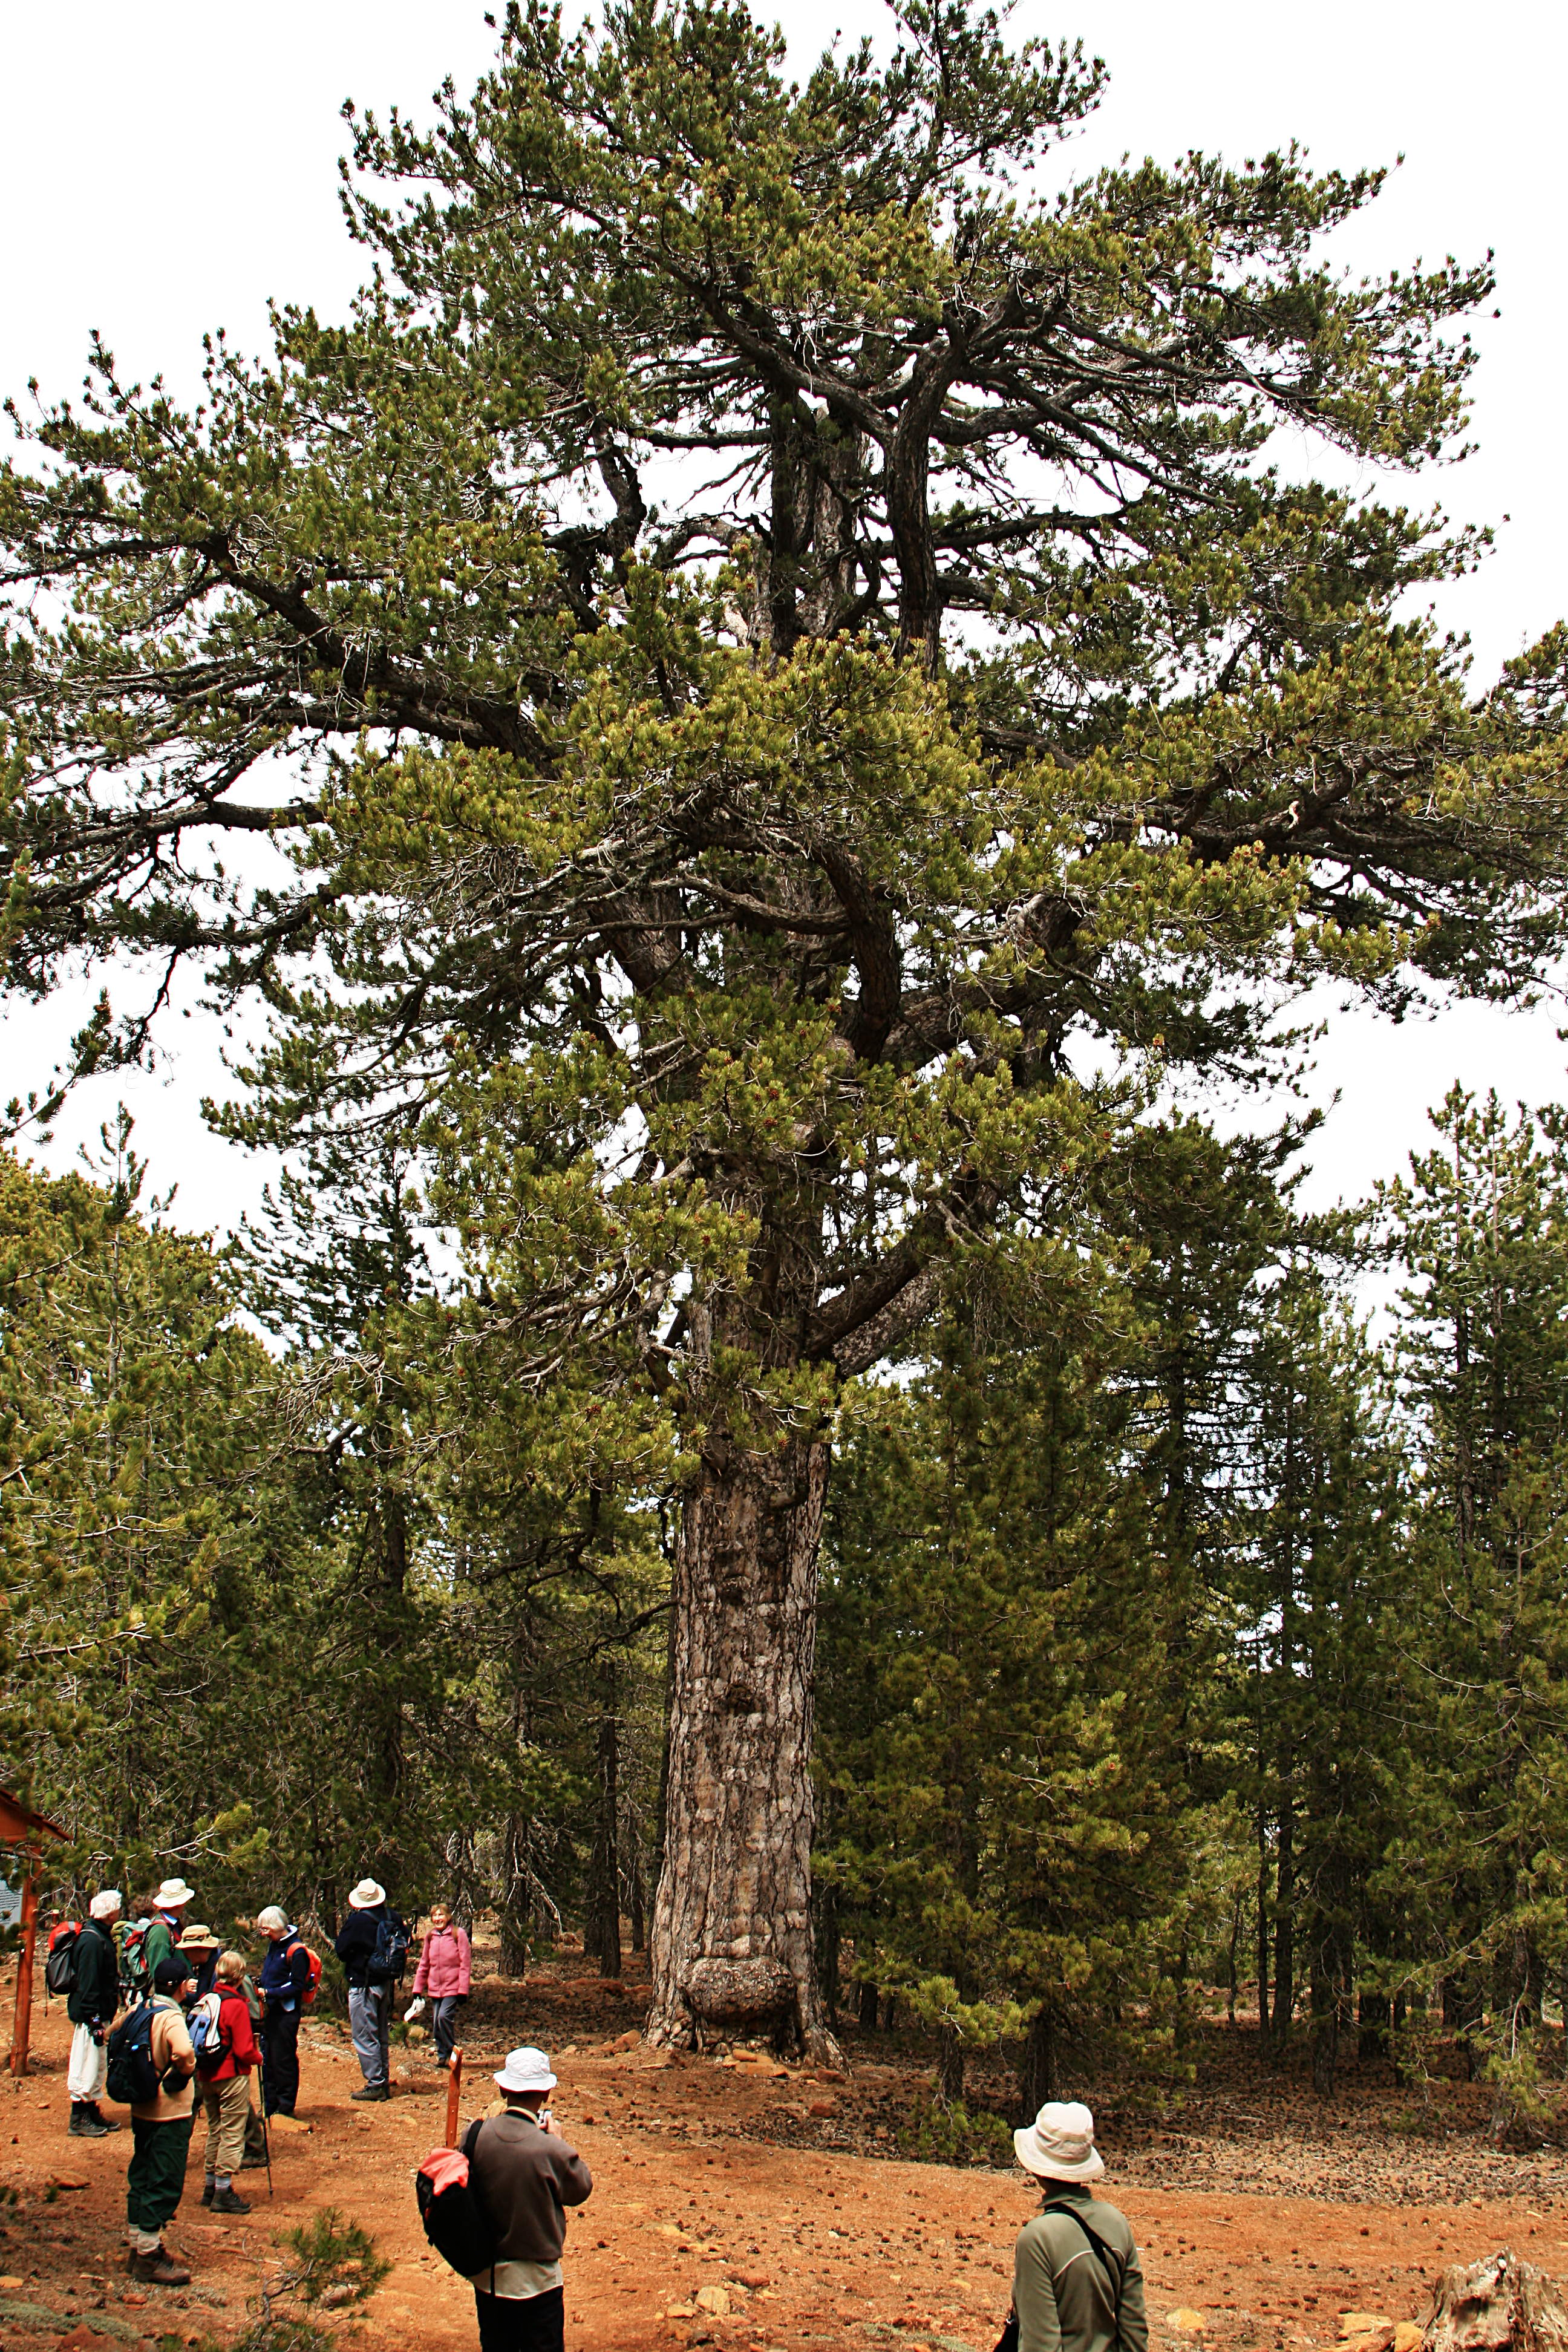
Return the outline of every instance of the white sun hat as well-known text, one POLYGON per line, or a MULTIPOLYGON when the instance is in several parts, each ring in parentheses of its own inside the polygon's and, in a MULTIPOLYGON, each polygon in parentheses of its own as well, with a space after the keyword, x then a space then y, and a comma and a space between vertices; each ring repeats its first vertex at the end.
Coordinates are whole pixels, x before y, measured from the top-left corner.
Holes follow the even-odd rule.
POLYGON ((545 2092, 555 2087, 558 2079, 552 2071, 547 2054, 542 2049, 530 2045, 516 2049, 509 2053, 503 2068, 492 2077, 503 2093, 545 2092))
POLYGON ((161 1909, 180 1908, 195 1900, 195 1890, 188 1885, 182 1877, 176 1876, 162 1881, 153 1898, 154 1905, 161 1909))
POLYGON ((1038 2178, 1072 2182, 1088 2182, 1102 2176, 1106 2168, 1094 2145, 1094 2125, 1091 2111, 1079 2102, 1048 2102, 1040 2108, 1033 2125, 1014 2132, 1014 2143, 1017 2159, 1026 2170, 1038 2178))
POLYGON ((349 1895, 350 1907, 361 1910, 370 1909, 384 1904, 387 1898, 385 1889, 374 1879, 367 1877, 357 1884, 349 1895))

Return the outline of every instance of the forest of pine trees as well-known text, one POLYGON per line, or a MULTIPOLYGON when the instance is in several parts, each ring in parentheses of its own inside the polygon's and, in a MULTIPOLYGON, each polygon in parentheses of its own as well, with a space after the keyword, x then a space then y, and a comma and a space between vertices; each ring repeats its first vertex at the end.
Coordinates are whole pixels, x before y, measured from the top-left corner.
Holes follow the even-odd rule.
POLYGON ((82 1083, 164 1052, 171 1004, 194 991, 236 1042, 216 1129, 290 1172, 221 1249, 176 1230, 122 1118, 80 1175, 0 1161, 0 1772, 68 1821, 79 1877, 187 1870, 218 1916, 264 1885, 328 1923, 360 1874, 496 1916, 508 1971, 571 1930, 610 1977, 645 1946, 654 2046, 742 2032, 826 2062, 845 2018, 925 2036, 948 2113, 999 2048, 1024 2104, 1116 2065, 1178 2074, 1214 1988, 1331 2095, 1352 2053, 1420 2074, 1436 2034, 1495 2087, 1495 2129, 1530 2108, 1568 1963, 1562 1882, 1568 1119, 1451 1096, 1406 1178, 1334 1218, 1300 1210, 1310 1122, 1226 1142, 1197 1111, 1291 1077, 1307 990, 1403 1013, 1538 998, 1568 949, 1568 629, 1553 627, 1484 682, 1430 606, 1485 551, 1407 477, 1463 455, 1489 258, 1357 275, 1342 241, 1384 173, 1320 168, 1297 143, 1232 166, 1191 146, 1075 177, 1071 143, 1108 82, 1081 43, 1016 37, 984 0, 897 0, 885 37, 831 47, 804 77, 744 0, 620 0, 585 16, 510 0, 476 87, 349 121, 342 199, 364 273, 341 320, 280 299, 258 356, 212 335, 195 402, 91 340, 83 394, 5 404, 19 446, 0 466, 0 984, 17 997, 93 1003, 57 1070, 9 1102, 0 1133, 30 1141, 82 1083))
MULTIPOLYGON (((1537 2096, 1543 2012, 1564 1990, 1568 1600, 1568 1122, 1455 1092, 1434 1112, 1432 1146, 1359 1212, 1312 1222, 1292 1206, 1300 1138, 1225 1144, 1192 1119, 1136 1129, 1073 1246, 966 1263, 921 1353, 847 1391, 838 1416, 819 1625, 814 1896, 819 1966, 834 2018, 902 2020, 927 2036, 943 2095, 958 2100, 971 2056, 1002 2044, 1024 2105, 1115 2067, 1176 2068, 1195 2009, 1219 1988, 1331 2095, 1346 2057, 1376 2054, 1415 2074, 1439 2034, 1495 2084, 1499 2129, 1537 2096)), ((4 1764, 72 1828, 76 1878, 143 1879, 177 1856, 222 1907, 266 1884, 329 1921, 361 1871, 497 1916, 510 1973, 574 1929, 607 1977, 646 1941, 660 1858, 671 1540, 684 1469, 620 1434, 614 1454, 584 1427, 523 1425, 500 1364, 444 1345, 467 1301, 440 1279, 403 1171, 325 1169, 277 1203, 268 1243, 215 1250, 172 1226, 121 1119, 95 1173, 58 1179, 3 1163, 4 1471, 9 1502, 4 1764)))

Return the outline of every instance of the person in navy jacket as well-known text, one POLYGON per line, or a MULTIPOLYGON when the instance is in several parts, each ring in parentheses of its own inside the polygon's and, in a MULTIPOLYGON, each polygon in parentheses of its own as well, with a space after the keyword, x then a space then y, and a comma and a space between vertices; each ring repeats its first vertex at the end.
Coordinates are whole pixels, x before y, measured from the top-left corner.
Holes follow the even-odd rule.
POLYGON ((256 1985, 264 2003, 262 2032, 263 2054, 262 2085, 264 2113, 292 2116, 296 2110, 300 2078, 298 2039, 304 1999, 310 1979, 310 1960, 296 1927, 280 1907, 272 1905, 258 1915, 257 1927, 268 1937, 268 1948, 256 1985))

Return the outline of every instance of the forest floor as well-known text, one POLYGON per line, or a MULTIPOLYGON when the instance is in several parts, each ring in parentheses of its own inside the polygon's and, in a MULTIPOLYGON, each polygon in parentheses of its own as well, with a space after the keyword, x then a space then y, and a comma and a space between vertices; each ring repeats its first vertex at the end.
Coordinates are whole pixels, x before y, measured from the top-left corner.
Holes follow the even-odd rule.
MULTIPOLYGON (((644 1990, 602 1986, 569 1956, 523 1983, 484 1980, 468 2011, 464 2118, 482 2112, 505 2047, 529 2038, 551 2049, 561 2078, 554 2111, 595 2174, 594 2200, 573 2218, 565 2259, 571 2352, 675 2352, 701 2344, 746 2352, 991 2351, 1008 2303, 1011 2240, 1038 2200, 1017 2172, 907 2160, 897 2149, 929 2081, 922 2054, 890 2037, 847 2034, 846 2071, 780 2066, 762 2052, 671 2059, 636 2041, 644 1990)), ((1155 2346, 1220 2352, 1332 2345, 1347 2310, 1425 2320, 1438 2272, 1508 2243, 1551 2272, 1568 2273, 1568 2157, 1553 2148, 1499 2155, 1484 2141, 1485 2093, 1445 2081, 1421 2099, 1393 2086, 1387 2067, 1349 2068, 1332 2107, 1311 2099, 1296 2071, 1261 2059, 1256 2032, 1216 2020, 1197 2050, 1197 2082, 1159 2111, 1143 2094, 1101 2093, 1098 2107, 1108 2195, 1129 2213, 1143 2250, 1155 2346)), ((189 2290, 132 2289, 124 2273, 122 2218, 128 2130, 98 2142, 67 2138, 65 2009, 39 1999, 29 2078, 0 2078, 0 2352, 105 2352, 108 2342, 170 2348, 229 2338, 242 2326, 279 2231, 329 2205, 367 2226, 395 2266, 364 2320, 361 2343, 395 2352, 474 2346, 472 2297, 424 2244, 412 2176, 444 2133, 446 2081, 423 2045, 395 2050, 395 2097, 382 2106, 349 2103, 359 2076, 343 2031, 323 2017, 305 2027, 300 2120, 273 2127, 273 2196, 261 2171, 242 2176, 251 2215, 217 2221, 199 2206, 202 2124, 196 2126, 186 2200, 167 2237, 194 2273, 189 2290)), ((10 1969, 0 1977, 0 2015, 9 2016, 10 1969)))

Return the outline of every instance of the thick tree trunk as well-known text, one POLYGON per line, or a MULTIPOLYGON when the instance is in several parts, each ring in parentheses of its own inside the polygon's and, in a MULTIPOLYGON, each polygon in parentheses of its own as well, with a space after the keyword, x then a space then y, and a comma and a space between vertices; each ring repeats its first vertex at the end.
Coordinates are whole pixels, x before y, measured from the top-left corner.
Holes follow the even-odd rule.
POLYGON ((814 1814, 810 1769, 817 1550, 829 1458, 826 1439, 790 1439, 766 1456, 732 1448, 709 1463, 686 1501, 675 1560, 669 1759, 663 1860, 655 1908, 649 2042, 690 2048, 731 2032, 770 2032, 778 2044, 827 2058, 837 2053, 821 2006, 813 1947, 809 1863, 814 1814))
POLYGON ((880 2000, 879 1989, 873 1981, 862 1982, 859 1989, 858 2022, 862 2032, 875 2032, 878 2029, 880 2000))

